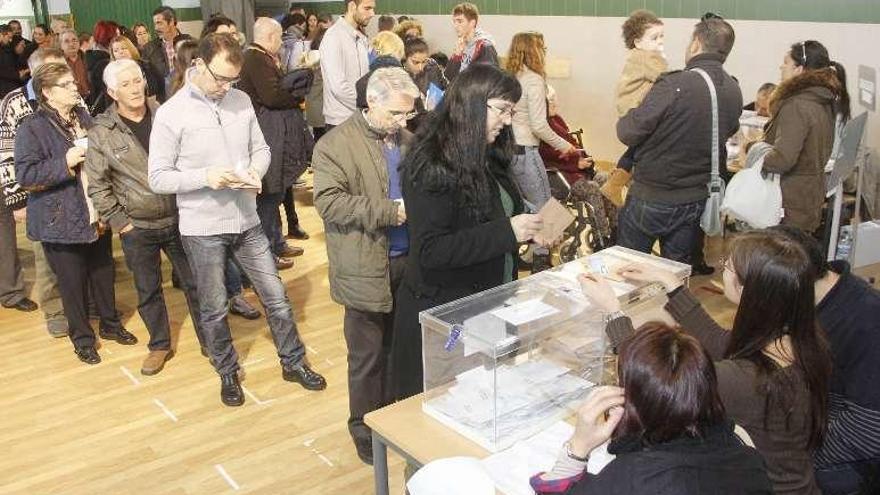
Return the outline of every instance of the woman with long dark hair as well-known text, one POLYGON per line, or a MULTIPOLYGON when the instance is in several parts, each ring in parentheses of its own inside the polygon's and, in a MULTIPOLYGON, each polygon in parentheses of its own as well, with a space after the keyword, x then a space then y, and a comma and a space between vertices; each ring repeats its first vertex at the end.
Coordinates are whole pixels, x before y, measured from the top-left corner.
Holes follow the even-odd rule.
POLYGON ((781 183, 784 214, 781 223, 814 233, 821 224, 821 211, 825 196, 825 168, 834 147, 836 127, 850 119, 850 99, 846 85, 846 72, 842 65, 831 60, 827 50, 819 41, 809 40, 793 44, 784 56, 783 63, 780 67, 782 82, 772 94, 770 102, 770 120, 766 127, 764 141, 773 147, 764 160, 764 171, 781 174, 781 183))
MULTIPOLYGON (((634 265, 621 269, 619 275, 634 282, 658 282, 664 285, 670 298, 665 308, 685 330, 697 338, 716 362, 720 394, 728 415, 747 431, 766 460, 775 491, 780 494, 820 494, 814 475, 812 454, 821 443, 826 426, 831 360, 829 349, 816 321, 814 286, 817 275, 808 255, 800 244, 782 235, 760 231, 740 235, 733 240, 729 257, 723 263, 724 294, 729 300, 738 306, 732 330, 723 329, 711 318, 692 294, 674 274, 646 265, 634 265)), ((610 313, 607 331, 614 345, 633 332, 632 322, 620 312, 620 304, 605 279, 587 275, 581 279, 585 294, 602 309, 610 313)))
POLYGON ((533 240, 543 226, 539 216, 525 214, 522 200, 509 171, 512 143, 511 123, 513 108, 521 95, 520 85, 512 76, 491 65, 477 65, 462 73, 448 90, 442 102, 420 127, 411 148, 400 166, 403 197, 410 236, 410 247, 406 277, 397 294, 397 310, 392 348, 393 381, 397 398, 404 398, 422 392, 422 345, 418 312, 512 281, 516 275, 514 257, 519 243, 533 240))
POLYGON ((564 446, 552 471, 533 476, 530 482, 537 493, 593 494, 652 494, 699 495, 712 493, 771 494, 772 489, 760 454, 742 443, 734 432, 734 425, 725 414, 715 368, 710 357, 695 338, 660 323, 652 322, 644 325, 633 335, 621 343, 618 364, 619 387, 599 387, 591 392, 580 409, 574 434, 564 446), (585 474, 586 461, 591 452, 609 439, 608 452, 616 457, 596 475, 585 474))

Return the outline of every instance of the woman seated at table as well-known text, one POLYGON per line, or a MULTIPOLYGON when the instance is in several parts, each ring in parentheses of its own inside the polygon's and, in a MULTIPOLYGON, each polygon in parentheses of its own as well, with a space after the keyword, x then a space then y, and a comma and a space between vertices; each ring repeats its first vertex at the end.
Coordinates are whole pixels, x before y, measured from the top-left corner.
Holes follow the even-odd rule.
MULTIPOLYGON (((621 269, 617 275, 636 283, 657 282, 664 286, 670 299, 665 308, 687 333, 696 337, 715 362, 720 396, 729 417, 746 430, 767 462, 769 476, 777 494, 820 494, 814 475, 813 454, 821 442, 826 428, 831 359, 827 343, 816 322, 814 286, 816 279, 815 269, 803 247, 788 237, 770 231, 756 231, 739 235, 732 241, 730 256, 722 262, 725 297, 738 306, 732 330, 723 329, 709 315, 681 280, 672 273, 647 265, 632 265, 621 269)), ((587 275, 580 278, 584 292, 599 308, 610 313, 606 331, 615 346, 634 332, 630 319, 620 312, 620 303, 605 278, 587 275)))
POLYGON ((719 393, 715 368, 710 357, 695 338, 660 323, 648 323, 619 346, 618 373, 621 387, 599 387, 593 390, 579 411, 574 435, 564 446, 552 471, 533 476, 530 483, 538 494, 564 493, 571 494, 707 494, 711 493, 772 494, 772 489, 761 454, 741 442, 734 432, 734 423, 727 418, 719 393), (595 475, 585 472, 589 453, 610 439, 608 451, 617 457, 595 475))

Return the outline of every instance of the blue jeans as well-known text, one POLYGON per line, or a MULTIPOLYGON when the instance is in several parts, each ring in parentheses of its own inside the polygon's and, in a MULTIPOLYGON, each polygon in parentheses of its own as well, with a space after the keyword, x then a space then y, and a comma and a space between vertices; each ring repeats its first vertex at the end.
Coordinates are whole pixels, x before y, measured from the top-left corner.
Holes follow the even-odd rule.
POLYGON ((243 284, 241 271, 232 258, 231 257, 226 261, 225 272, 225 285, 227 297, 229 299, 242 293, 243 289, 243 284))
POLYGON ((619 214, 618 245, 646 253, 650 253, 654 243, 659 240, 662 257, 689 264, 698 236, 704 236, 700 226, 700 219, 705 206, 705 200, 678 205, 668 205, 643 201, 630 195, 619 214))
POLYGON ((284 193, 272 194, 268 194, 264 193, 257 196, 257 213, 260 219, 263 230, 270 244, 272 252, 277 255, 285 250, 286 244, 282 231, 282 226, 279 209, 284 197, 284 193))
POLYGON ((522 155, 514 155, 511 164, 512 175, 520 190, 524 199, 539 209, 543 207, 552 196, 549 181, 544 163, 536 146, 526 146, 522 155))
POLYGON ((183 236, 182 240, 195 276, 198 289, 200 316, 205 340, 217 372, 222 375, 236 372, 239 367, 227 319, 228 307, 224 282, 227 263, 227 252, 231 253, 251 282, 265 310, 275 346, 282 366, 298 366, 303 362, 305 350, 298 334, 291 305, 275 265, 275 261, 261 226, 258 225, 240 234, 223 234, 208 236, 183 236))

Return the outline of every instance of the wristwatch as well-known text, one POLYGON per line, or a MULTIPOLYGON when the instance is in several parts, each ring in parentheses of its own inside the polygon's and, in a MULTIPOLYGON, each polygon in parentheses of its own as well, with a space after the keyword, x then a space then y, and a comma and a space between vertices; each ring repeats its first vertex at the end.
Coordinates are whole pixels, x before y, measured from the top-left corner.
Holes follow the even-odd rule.
POLYGON ((584 463, 587 463, 589 459, 589 455, 582 457, 577 456, 572 453, 571 448, 570 441, 565 441, 564 446, 566 456, 573 460, 584 463))
POLYGON ((620 310, 609 313, 607 313, 604 317, 604 323, 607 324, 616 319, 621 318, 626 316, 626 314, 622 311, 620 310))

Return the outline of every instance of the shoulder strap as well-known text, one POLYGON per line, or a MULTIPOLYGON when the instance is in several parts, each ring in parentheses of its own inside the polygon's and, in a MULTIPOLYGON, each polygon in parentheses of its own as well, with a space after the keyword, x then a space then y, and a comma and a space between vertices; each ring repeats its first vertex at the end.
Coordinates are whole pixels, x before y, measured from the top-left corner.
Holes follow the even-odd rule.
POLYGON ((710 193, 720 179, 719 168, 720 168, 719 129, 718 104, 716 88, 710 76, 701 68, 690 69, 699 74, 704 79, 708 86, 711 98, 712 108, 712 167, 710 185, 710 193))

